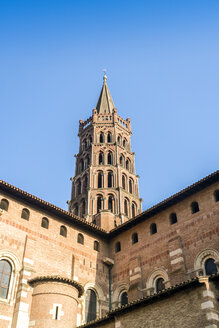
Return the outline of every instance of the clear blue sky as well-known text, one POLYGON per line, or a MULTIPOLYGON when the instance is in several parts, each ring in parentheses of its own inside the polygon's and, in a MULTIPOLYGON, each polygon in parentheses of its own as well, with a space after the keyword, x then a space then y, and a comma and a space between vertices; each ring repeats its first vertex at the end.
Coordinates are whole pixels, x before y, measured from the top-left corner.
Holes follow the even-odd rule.
POLYGON ((132 149, 136 154, 136 168, 140 178, 140 194, 144 200, 143 209, 149 207, 218 169, 219 157, 218 145, 219 101, 219 0, 147 1, 82 1, 55 1, 37 0, 25 1, 1 0, 0 5, 0 109, 1 116, 0 141, 1 152, 0 163, 0 178, 31 193, 63 208, 67 208, 66 200, 70 198, 71 187, 69 178, 74 175, 74 155, 78 150, 78 121, 89 117, 96 104, 102 84, 102 69, 107 68, 108 85, 120 116, 131 118, 133 132, 132 149))

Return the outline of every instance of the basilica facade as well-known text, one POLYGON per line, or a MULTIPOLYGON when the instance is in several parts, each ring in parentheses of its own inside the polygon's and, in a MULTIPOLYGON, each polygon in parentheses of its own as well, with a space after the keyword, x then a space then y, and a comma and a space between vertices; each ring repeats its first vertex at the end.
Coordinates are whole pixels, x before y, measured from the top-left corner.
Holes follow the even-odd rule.
POLYGON ((114 328, 149 327, 203 327, 214 328, 218 326, 219 269, 219 171, 215 172, 142 213, 142 200, 139 195, 138 176, 135 170, 135 154, 131 148, 131 120, 119 116, 109 91, 105 74, 99 98, 90 118, 79 122, 79 134, 80 144, 76 158, 75 175, 71 178, 72 188, 67 211, 34 196, 0 179, 0 328, 26 328, 30 327, 43 328, 72 328, 77 326, 114 328))

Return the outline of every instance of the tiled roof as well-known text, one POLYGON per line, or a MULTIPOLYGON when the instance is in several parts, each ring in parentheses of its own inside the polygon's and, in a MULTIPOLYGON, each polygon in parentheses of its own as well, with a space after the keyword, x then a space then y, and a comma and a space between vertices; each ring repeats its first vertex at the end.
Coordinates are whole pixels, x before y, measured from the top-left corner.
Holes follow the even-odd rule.
POLYGON ((33 205, 38 206, 44 210, 48 211, 53 214, 59 217, 60 218, 62 218, 70 223, 73 223, 95 232, 96 233, 105 236, 107 235, 106 231, 93 224, 88 222, 84 219, 77 216, 54 205, 39 198, 8 183, 2 180, 0 180, 0 190, 1 190, 21 199, 27 201, 33 205))
POLYGON ((147 219, 171 206, 184 199, 192 195, 210 185, 218 181, 219 181, 219 169, 213 173, 184 189, 159 203, 141 213, 137 216, 120 225, 112 230, 108 233, 101 228, 93 224, 88 222, 84 219, 77 216, 54 205, 41 199, 14 186, 0 179, 0 190, 1 190, 21 199, 27 201, 33 205, 38 206, 43 209, 73 224, 79 225, 85 229, 93 232, 106 238, 110 238, 115 236, 135 225, 147 219))
POLYGON ((82 296, 84 292, 84 287, 83 289, 82 285, 75 281, 68 278, 66 278, 59 276, 55 275, 57 276, 44 276, 36 277, 32 279, 31 278, 28 282, 31 287, 34 287, 35 284, 39 282, 50 281, 56 282, 60 282, 68 284, 78 289, 79 295, 78 297, 82 296))
MULTIPOLYGON (((114 320, 114 317, 119 315, 123 313, 123 312, 127 312, 137 307, 155 302, 163 298, 166 298, 176 293, 181 290, 184 290, 193 286, 198 286, 202 284, 204 284, 199 281, 199 277, 196 277, 196 278, 189 280, 173 286, 155 294, 151 296, 149 296, 139 299, 136 300, 127 304, 128 305, 121 306, 111 311, 105 316, 96 320, 90 322, 80 326, 80 327, 77 328, 94 327, 101 327, 101 324, 105 323, 108 321, 114 320)), ((209 276, 210 281, 211 280, 218 280, 219 278, 219 273, 209 276)))
POLYGON ((166 199, 141 213, 137 216, 129 220, 110 231, 110 235, 113 236, 117 235, 123 231, 124 231, 137 224, 138 223, 142 222, 160 212, 171 206, 188 197, 198 192, 208 186, 218 181, 219 181, 219 170, 218 170, 213 173, 200 180, 166 199))

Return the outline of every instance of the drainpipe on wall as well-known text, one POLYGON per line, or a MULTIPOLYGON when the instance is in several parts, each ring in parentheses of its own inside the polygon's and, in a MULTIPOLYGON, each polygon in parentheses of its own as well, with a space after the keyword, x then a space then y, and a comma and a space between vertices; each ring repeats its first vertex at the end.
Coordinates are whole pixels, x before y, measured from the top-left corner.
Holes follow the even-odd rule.
POLYGON ((109 258, 105 258, 103 261, 104 264, 108 267, 108 271, 109 285, 109 311, 111 311, 112 307, 112 289, 111 291, 112 280, 111 271, 114 264, 114 261, 113 260, 109 258))

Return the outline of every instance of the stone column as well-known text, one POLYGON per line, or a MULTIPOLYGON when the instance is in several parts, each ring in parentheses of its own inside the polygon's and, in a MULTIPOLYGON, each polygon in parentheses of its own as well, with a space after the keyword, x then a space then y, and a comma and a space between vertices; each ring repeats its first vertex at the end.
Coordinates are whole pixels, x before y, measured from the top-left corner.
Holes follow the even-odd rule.
POLYGON ((63 328, 71 328, 76 327, 77 320, 78 304, 78 298, 82 295, 83 291, 83 287, 79 284, 73 280, 66 278, 58 276, 45 276, 39 277, 33 279, 28 282, 31 287, 33 287, 32 301, 30 317, 29 327, 46 328, 44 327, 63 328))

